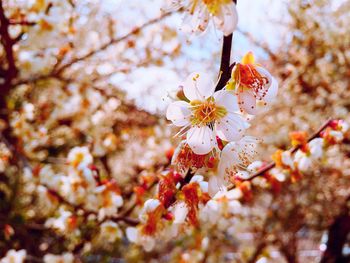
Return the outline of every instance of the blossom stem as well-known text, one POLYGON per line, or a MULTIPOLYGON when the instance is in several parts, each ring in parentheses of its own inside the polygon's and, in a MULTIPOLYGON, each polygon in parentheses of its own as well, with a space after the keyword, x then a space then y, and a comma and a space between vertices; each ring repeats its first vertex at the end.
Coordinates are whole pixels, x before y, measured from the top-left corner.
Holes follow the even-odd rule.
MULTIPOLYGON (((220 75, 219 73, 220 79, 215 90, 217 91, 223 89, 230 78, 231 75, 230 68, 231 53, 232 45, 233 34, 231 34, 227 36, 224 36, 223 41, 221 58, 220 71, 220 75)), ((237 0, 233 0, 234 3, 237 4, 237 0)))

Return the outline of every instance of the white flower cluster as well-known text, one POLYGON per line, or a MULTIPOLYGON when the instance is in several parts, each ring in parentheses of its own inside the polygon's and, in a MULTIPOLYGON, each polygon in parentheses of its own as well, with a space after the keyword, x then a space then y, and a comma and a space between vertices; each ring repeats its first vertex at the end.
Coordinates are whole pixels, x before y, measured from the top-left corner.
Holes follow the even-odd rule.
POLYGON ((0 173, 4 172, 6 169, 9 163, 9 161, 12 155, 10 150, 9 150, 5 144, 0 142, 0 173))
MULTIPOLYGON (((187 230, 185 226, 188 225, 188 218, 192 208, 191 202, 194 201, 185 197, 186 198, 184 200, 180 200, 167 208, 157 199, 150 199, 145 202, 139 216, 140 222, 141 224, 137 227, 128 227, 126 230, 126 235, 130 242, 140 245, 147 251, 151 251, 156 245, 158 240, 168 241, 176 237, 180 233, 187 230)), ((208 196, 208 184, 201 175, 196 175, 191 180, 188 185, 194 190, 194 194, 199 196, 208 196)), ((203 203, 199 203, 195 205, 199 209, 203 207, 203 203)))
POLYGON ((223 32, 225 36, 231 34, 236 28, 238 21, 238 16, 235 3, 231 0, 170 0, 171 4, 170 8, 177 9, 184 8, 186 12, 182 28, 184 31, 198 33, 205 31, 209 24, 210 20, 212 20, 216 28, 223 32))
POLYGON ((22 249, 17 251, 13 249, 11 249, 6 253, 5 257, 0 260, 0 263, 23 263, 27 255, 26 250, 22 249))
MULTIPOLYGON (((214 195, 223 186, 228 184, 230 178, 245 171, 255 153, 255 146, 257 139, 245 135, 246 129, 250 126, 246 117, 250 114, 258 114, 260 110, 276 97, 278 89, 278 85, 276 81, 267 70, 256 64, 253 54, 249 52, 243 58, 241 63, 237 63, 233 69, 231 78, 223 90, 215 91, 216 85, 206 73, 192 73, 181 86, 184 94, 180 101, 175 101, 169 105, 166 114, 167 118, 176 126, 181 127, 178 136, 187 135, 184 144, 188 145, 198 161, 198 156, 211 155, 219 159, 219 165, 218 176, 210 178, 210 194, 214 195)), ((183 143, 178 147, 183 148, 183 143)), ((194 162, 186 162, 190 165, 194 162)), ((202 167, 207 165, 203 162, 202 167)))
MULTIPOLYGON (((99 182, 98 175, 92 166, 93 159, 87 147, 75 147, 69 152, 67 160, 68 164, 68 174, 55 174, 51 166, 46 166, 40 170, 39 175, 41 185, 37 187, 37 192, 42 195, 46 195, 46 198, 39 198, 45 200, 53 200, 50 205, 55 207, 57 201, 50 191, 55 191, 68 202, 74 206, 80 207, 97 215, 97 220, 102 220, 110 216, 116 215, 119 209, 123 204, 123 199, 120 194, 118 188, 113 180, 108 180, 104 182, 99 182)), ((61 206, 58 212, 58 216, 54 218, 49 218, 46 222, 46 226, 54 228, 62 232, 66 232, 75 228, 75 216, 72 212, 61 206)), ((109 225, 101 225, 106 228, 109 225)))

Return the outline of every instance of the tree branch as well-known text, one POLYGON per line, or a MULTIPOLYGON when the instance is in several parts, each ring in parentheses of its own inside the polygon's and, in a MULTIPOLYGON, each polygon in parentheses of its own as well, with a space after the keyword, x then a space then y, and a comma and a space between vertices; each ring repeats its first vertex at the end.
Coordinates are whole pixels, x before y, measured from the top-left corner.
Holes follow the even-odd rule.
MULTIPOLYGON (((217 91, 223 89, 230 78, 231 74, 230 66, 231 54, 232 44, 233 34, 231 34, 227 36, 224 36, 223 41, 221 58, 220 71, 219 75, 220 79, 217 85, 215 90, 217 91)), ((234 3, 237 4, 237 0, 233 0, 234 3)))
POLYGON ((15 63, 14 53, 13 50, 13 46, 15 42, 13 40, 10 36, 9 31, 10 22, 6 16, 3 6, 3 2, 4 1, 0 0, 0 33, 1 37, 0 41, 4 49, 7 65, 5 72, 4 78, 4 82, 0 86, 1 95, 0 100, 0 109, 6 108, 5 97, 11 88, 11 83, 13 79, 17 76, 17 69, 15 63))
POLYGON ((327 247, 322 256, 320 263, 342 263, 349 262, 345 255, 343 257, 342 252, 343 248, 347 241, 348 236, 350 232, 350 195, 345 201, 345 202, 339 215, 335 218, 333 223, 330 226, 328 232, 328 239, 326 245, 327 247))

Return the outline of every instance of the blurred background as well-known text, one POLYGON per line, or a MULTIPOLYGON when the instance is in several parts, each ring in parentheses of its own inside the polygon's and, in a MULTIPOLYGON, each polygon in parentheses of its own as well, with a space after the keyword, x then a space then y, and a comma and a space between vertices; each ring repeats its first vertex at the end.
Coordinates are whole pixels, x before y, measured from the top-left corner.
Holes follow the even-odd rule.
MULTIPOLYGON (((184 234, 177 239, 159 244, 155 250, 149 253, 129 243, 124 236, 107 243, 98 236, 100 226, 95 222, 78 225, 78 232, 41 228, 49 218, 55 218, 61 204, 51 200, 49 187, 41 188, 45 182, 52 181, 54 176, 69 173, 65 159, 71 149, 78 146, 88 146, 101 177, 116 181, 126 206, 131 199, 135 187, 156 174, 169 163, 169 154, 179 141, 173 137, 174 131, 164 117, 165 108, 175 97, 182 80, 193 71, 206 71, 215 78, 219 72, 222 36, 212 25, 200 36, 189 35, 180 30, 184 13, 168 10, 163 0, 138 1, 134 0, 2 0, 0 10, 1 34, 0 61, 0 128, 1 132, 0 153, 0 257, 4 256, 9 249, 25 249, 33 262, 38 261, 46 254, 78 253, 85 262, 120 262, 111 260, 122 259, 128 262, 203 262, 203 258, 209 262, 350 262, 350 220, 349 213, 350 187, 350 151, 349 140, 330 149, 325 160, 308 172, 300 182, 283 187, 278 195, 269 190, 256 193, 254 200, 245 206, 240 217, 235 218, 231 224, 184 234), (329 238, 336 238, 334 245, 337 256, 327 260, 322 256, 329 238), (207 248, 198 248, 198 235, 206 236, 207 248), (182 255, 192 255, 189 261, 182 255)), ((278 98, 268 110, 254 118, 249 133, 263 140, 258 159, 269 161, 275 150, 290 148, 289 132, 298 130, 311 133, 329 118, 350 119, 350 0, 286 0, 282 1, 254 0, 238 1, 239 25, 233 39, 232 61, 239 61, 246 52, 253 51, 259 63, 267 67, 278 80, 280 87, 278 98)), ((135 209, 131 216, 137 217, 139 209, 135 209)), ((121 233, 126 228, 121 221, 121 233)))

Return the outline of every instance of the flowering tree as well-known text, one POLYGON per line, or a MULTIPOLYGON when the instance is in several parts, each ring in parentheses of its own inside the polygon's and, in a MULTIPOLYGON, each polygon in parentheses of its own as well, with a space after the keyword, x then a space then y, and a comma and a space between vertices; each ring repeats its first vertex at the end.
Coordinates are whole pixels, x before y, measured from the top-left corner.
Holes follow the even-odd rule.
MULTIPOLYGON (((317 111, 316 123, 292 118, 291 108, 302 119, 306 111, 311 117, 318 104, 334 105, 312 99, 322 88, 331 93, 330 80, 338 79, 338 90, 348 86, 348 71, 336 72, 333 63, 348 69, 346 49, 331 37, 318 34, 323 25, 308 15, 329 6, 321 0, 311 6, 298 1, 289 8, 292 29, 299 30, 287 50, 272 51, 247 33, 242 32, 267 53, 277 78, 256 61, 252 52, 247 52, 240 62, 231 62, 232 37, 238 20, 235 0, 176 0, 159 7, 159 14, 150 18, 146 9, 135 15, 143 18, 142 23, 130 26, 130 19, 115 19, 96 1, 49 0, 23 1, 0 1, 1 68, 0 133, 0 192, 2 200, 0 210, 0 250, 1 262, 101 262, 119 259, 134 262, 155 260, 181 262, 282 262, 297 262, 313 256, 301 254, 303 250, 312 251, 316 243, 318 253, 311 259, 326 262, 346 262, 345 248, 349 231, 349 181, 346 175, 349 164, 343 149, 348 141, 348 110, 338 103, 328 112, 317 111), (175 128, 168 127, 163 116, 137 107, 126 95, 121 86, 126 85, 122 78, 135 78, 134 71, 154 67, 159 71, 167 65, 166 59, 179 62, 183 58, 181 36, 187 33, 198 38, 211 24, 223 35, 220 68, 214 79, 211 73, 199 72, 190 73, 179 86, 166 110, 165 117, 175 128), (179 14, 184 16, 180 33, 168 19, 179 14), (309 130, 310 125, 316 130, 310 135, 298 128, 309 130), (279 82, 284 88, 278 97, 279 82), (321 55, 312 57, 315 48, 321 55), (286 135, 284 127, 289 127, 290 135, 286 135), (325 39, 332 42, 318 46, 325 39), (268 143, 269 137, 265 133, 276 137, 268 143), (304 20, 313 25, 305 28, 304 20), (315 128, 323 118, 325 123, 315 128), (345 59, 339 59, 339 50, 345 59), (321 74, 320 70, 332 73, 321 74)), ((343 22, 335 12, 329 12, 329 21, 343 22)))

